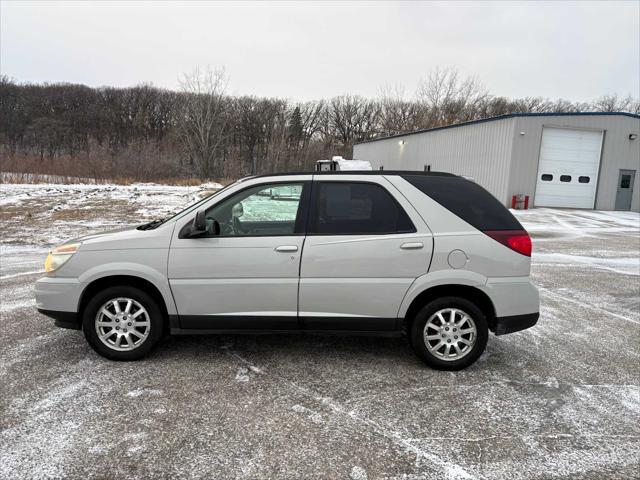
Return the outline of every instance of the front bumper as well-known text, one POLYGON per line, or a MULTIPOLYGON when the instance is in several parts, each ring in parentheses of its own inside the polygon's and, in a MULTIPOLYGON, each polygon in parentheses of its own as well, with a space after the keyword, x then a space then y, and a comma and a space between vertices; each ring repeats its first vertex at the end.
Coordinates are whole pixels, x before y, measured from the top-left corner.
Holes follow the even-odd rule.
POLYGON ((539 318, 539 312, 527 314, 499 317, 495 318, 494 331, 495 335, 500 335, 507 334, 523 330, 534 326, 537 322, 539 318))
POLYGON ((71 278, 49 277, 43 277, 36 282, 35 288, 36 306, 39 312, 50 317, 55 319, 55 325, 64 328, 80 329, 81 325, 77 313, 79 301, 83 286, 75 279, 71 278))

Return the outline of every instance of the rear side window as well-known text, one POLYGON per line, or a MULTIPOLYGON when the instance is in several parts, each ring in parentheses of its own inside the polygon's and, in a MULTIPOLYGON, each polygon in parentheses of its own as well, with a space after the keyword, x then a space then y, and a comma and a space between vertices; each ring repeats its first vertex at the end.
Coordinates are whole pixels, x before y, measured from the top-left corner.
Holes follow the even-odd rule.
POLYGON ((314 197, 308 234, 331 235, 349 235, 416 232, 415 228, 406 213, 394 198, 380 185, 369 183, 347 182, 318 182, 313 185, 314 197))
POLYGON ((403 178, 438 203, 480 231, 505 230, 523 230, 522 226, 504 205, 478 184, 460 177, 452 176, 402 175, 403 178))

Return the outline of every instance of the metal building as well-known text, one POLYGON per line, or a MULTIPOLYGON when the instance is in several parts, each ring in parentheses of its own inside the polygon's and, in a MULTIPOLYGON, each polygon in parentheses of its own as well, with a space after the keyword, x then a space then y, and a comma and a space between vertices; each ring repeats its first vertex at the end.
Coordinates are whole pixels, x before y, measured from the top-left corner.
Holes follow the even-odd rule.
POLYGON ((510 207, 513 195, 523 194, 529 196, 533 206, 640 211, 640 199, 638 173, 640 166, 640 116, 628 113, 548 113, 512 114, 371 140, 354 145, 354 158, 371 162, 373 169, 445 171, 470 177, 486 188, 497 198, 510 207))

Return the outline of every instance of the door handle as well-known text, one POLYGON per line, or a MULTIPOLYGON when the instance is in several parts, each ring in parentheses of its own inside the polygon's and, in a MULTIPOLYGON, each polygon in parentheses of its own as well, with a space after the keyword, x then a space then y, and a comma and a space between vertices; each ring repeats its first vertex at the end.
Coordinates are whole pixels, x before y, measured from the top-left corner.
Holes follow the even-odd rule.
POLYGON ((298 247, 294 245, 293 246, 289 245, 285 245, 283 246, 279 246, 275 248, 275 251, 280 252, 296 252, 298 249, 298 247))
POLYGON ((422 249, 424 245, 423 244, 422 242, 406 242, 408 243, 404 243, 399 247, 402 249, 409 250, 418 249, 422 249))

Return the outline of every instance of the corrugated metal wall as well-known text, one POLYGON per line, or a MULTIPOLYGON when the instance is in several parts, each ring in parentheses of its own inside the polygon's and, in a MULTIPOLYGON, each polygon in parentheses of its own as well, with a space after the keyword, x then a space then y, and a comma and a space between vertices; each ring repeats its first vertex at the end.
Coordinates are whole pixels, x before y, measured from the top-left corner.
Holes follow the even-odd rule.
POLYGON ((515 117, 512 161, 507 198, 519 193, 529 194, 534 199, 540 147, 543 127, 555 127, 604 131, 604 138, 596 199, 596 209, 614 210, 619 170, 624 169, 637 170, 632 200, 632 210, 640 212, 640 119, 622 115, 611 116, 601 115, 577 116, 561 116, 515 117), (639 134, 639 138, 635 140, 628 140, 631 133, 639 134))
POLYGON ((425 165, 431 165, 431 171, 442 171, 471 177, 505 204, 508 202, 508 186, 510 162, 513 146, 515 118, 508 118, 499 120, 414 134, 355 145, 353 158, 370 161, 375 170, 383 166, 385 170, 424 170, 425 165))
POLYGON ((555 127, 604 131, 604 140, 596 200, 596 209, 614 210, 619 170, 624 169, 636 170, 631 210, 640 210, 640 119, 623 115, 559 115, 555 116, 521 116, 425 132, 354 145, 354 158, 370 161, 374 169, 384 166, 385 170, 423 170, 425 165, 431 165, 432 171, 444 171, 472 177, 506 205, 510 205, 511 196, 520 193, 529 195, 533 203, 543 127, 555 127), (635 141, 628 138, 632 132, 639 136, 635 141))

